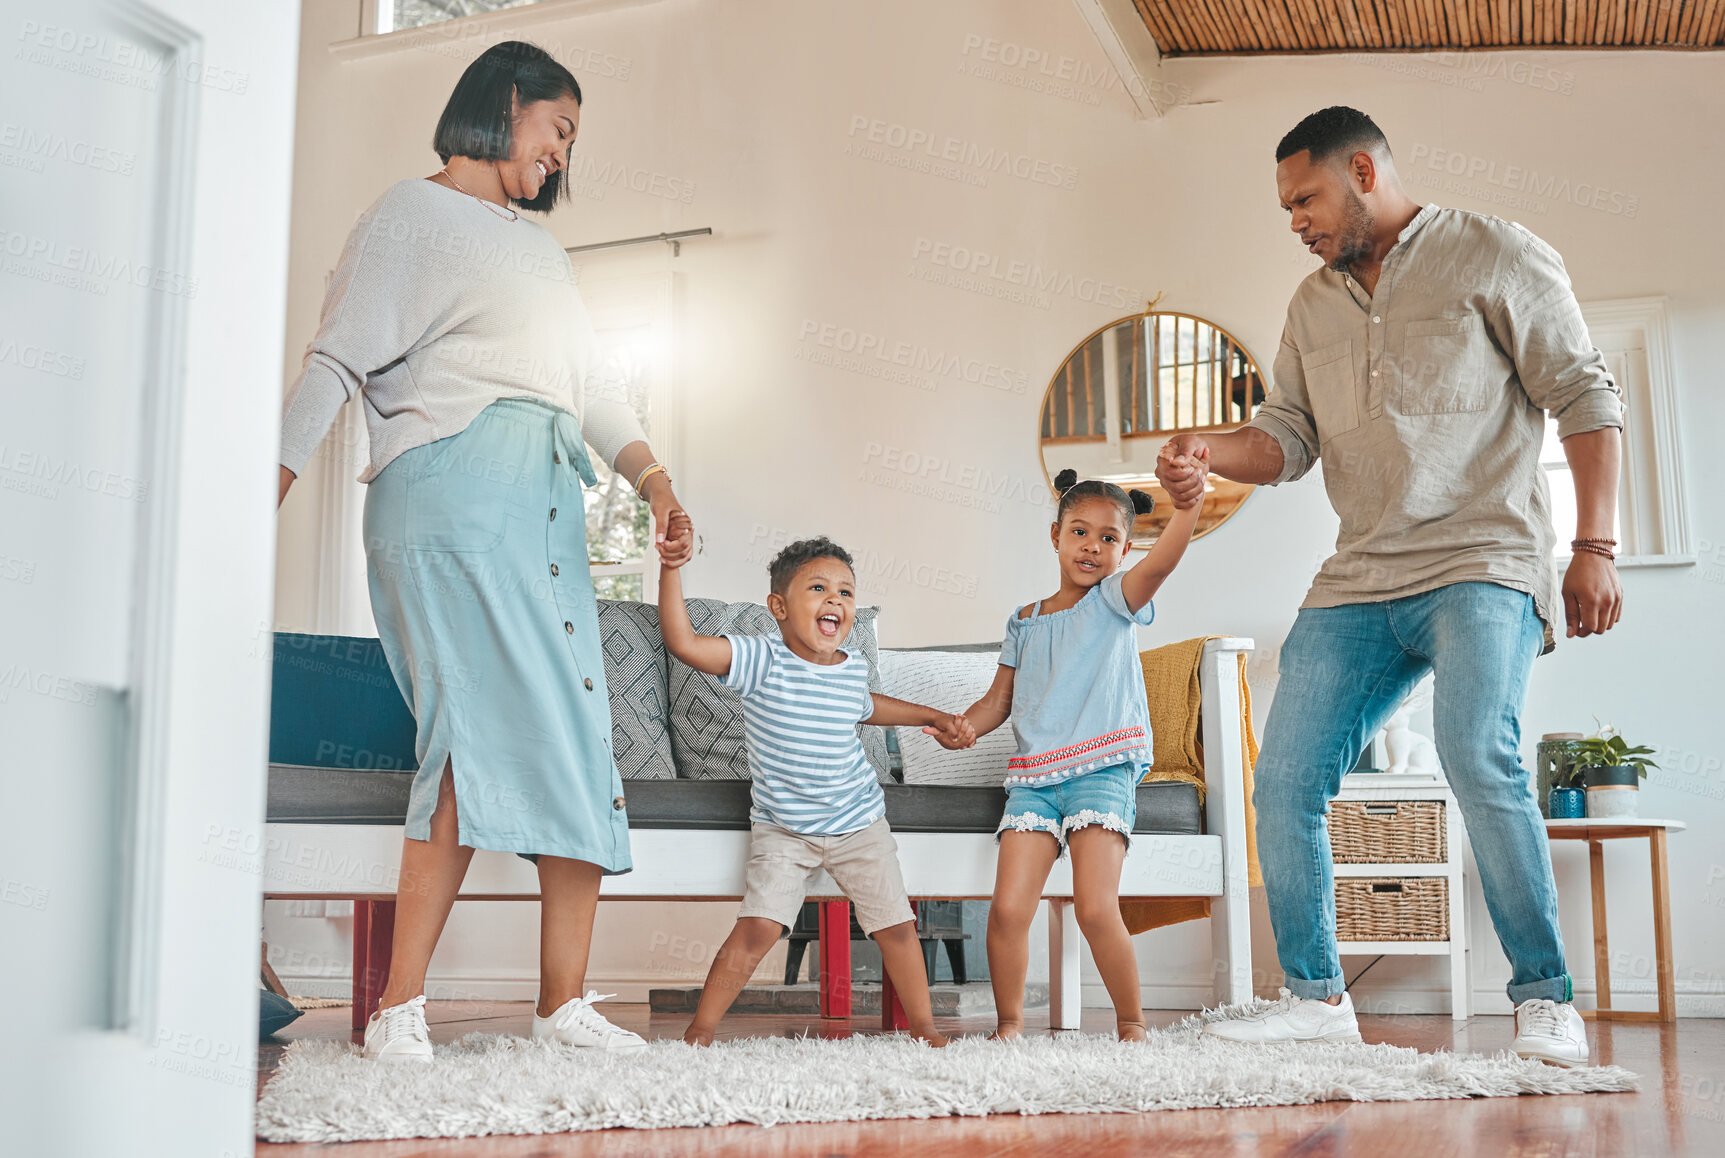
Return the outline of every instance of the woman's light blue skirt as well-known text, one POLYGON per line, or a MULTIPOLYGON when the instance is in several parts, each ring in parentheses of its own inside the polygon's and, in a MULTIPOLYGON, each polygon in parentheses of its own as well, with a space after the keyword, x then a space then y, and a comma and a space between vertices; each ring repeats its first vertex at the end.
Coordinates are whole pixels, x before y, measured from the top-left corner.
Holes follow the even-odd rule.
POLYGON ((507 398, 489 405, 462 433, 402 453, 368 486, 364 523, 371 603, 384 652, 417 721, 418 772, 412 786, 405 835, 427 840, 443 768, 452 769, 462 846, 593 862, 607 873, 627 872, 632 866, 622 784, 613 759, 611 721, 585 537, 583 481, 594 482, 575 415, 540 402, 507 398))

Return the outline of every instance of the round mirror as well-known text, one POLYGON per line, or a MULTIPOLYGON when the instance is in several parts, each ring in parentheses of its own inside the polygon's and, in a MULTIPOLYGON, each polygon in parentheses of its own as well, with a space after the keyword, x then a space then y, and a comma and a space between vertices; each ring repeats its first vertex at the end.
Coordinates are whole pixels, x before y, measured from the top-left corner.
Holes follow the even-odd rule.
MULTIPOLYGON (((1040 449, 1045 476, 1050 482, 1062 468, 1074 468, 1081 479, 1100 479, 1151 493, 1156 503, 1151 513, 1137 518, 1132 533, 1133 547, 1145 547, 1155 540, 1171 514, 1172 504, 1154 477, 1156 457, 1164 442, 1175 433, 1230 431, 1252 418, 1268 389, 1257 362, 1232 334, 1205 319, 1174 312, 1150 311, 1110 323, 1090 335, 1069 354, 1048 385, 1040 415, 1040 449)), ((1202 536, 1230 518, 1254 488, 1212 476, 1194 537, 1202 536)))

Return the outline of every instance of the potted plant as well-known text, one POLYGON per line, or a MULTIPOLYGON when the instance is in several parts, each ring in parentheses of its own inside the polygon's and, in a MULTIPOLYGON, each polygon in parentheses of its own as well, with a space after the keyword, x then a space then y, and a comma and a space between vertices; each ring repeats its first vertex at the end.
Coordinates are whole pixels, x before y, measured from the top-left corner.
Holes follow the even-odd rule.
POLYGON ((1551 740, 1553 746, 1550 787, 1548 798, 1548 814, 1550 819, 1578 819, 1586 816, 1586 808, 1582 772, 1574 762, 1574 745, 1582 742, 1579 737, 1572 739, 1551 740))
POLYGON ((1583 732, 1547 733, 1541 737, 1536 750, 1537 791, 1543 816, 1549 818, 1564 816, 1579 818, 1584 812, 1582 790, 1578 787, 1569 803, 1573 804, 1573 811, 1561 814, 1552 810, 1553 791, 1566 783, 1571 765, 1570 742, 1583 738, 1583 732))
POLYGON ((1613 727, 1606 725, 1593 737, 1570 742, 1571 779, 1578 778, 1586 793, 1585 814, 1590 818, 1633 817, 1638 816, 1638 788, 1649 767, 1659 767, 1650 758, 1654 750, 1645 746, 1630 746, 1613 727))

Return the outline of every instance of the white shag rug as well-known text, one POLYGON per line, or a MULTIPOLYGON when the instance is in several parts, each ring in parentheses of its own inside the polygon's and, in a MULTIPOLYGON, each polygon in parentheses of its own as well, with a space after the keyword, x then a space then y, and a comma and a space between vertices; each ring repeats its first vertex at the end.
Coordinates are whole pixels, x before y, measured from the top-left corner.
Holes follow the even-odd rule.
POLYGON ((1137 1112, 1208 1107, 1253 1107, 1333 1101, 1398 1101, 1635 1090, 1637 1075, 1615 1066, 1563 1070, 1513 1056, 1422 1052, 1384 1044, 1242 1045, 1199 1036, 1199 1025, 1219 1014, 1207 1012, 1151 1034, 1147 1044, 1121 1044, 1109 1036, 1070 1033, 1003 1043, 968 1037, 937 1051, 903 1035, 857 1035, 844 1039, 753 1037, 698 1050, 675 1040, 612 1056, 508 1036, 472 1034, 437 1050, 432 1064, 367 1062, 349 1043, 303 1041, 292 1043, 257 1106, 257 1134, 270 1142, 319 1142, 551 1133, 619 1128, 652 1128, 1021 1114, 1137 1112))

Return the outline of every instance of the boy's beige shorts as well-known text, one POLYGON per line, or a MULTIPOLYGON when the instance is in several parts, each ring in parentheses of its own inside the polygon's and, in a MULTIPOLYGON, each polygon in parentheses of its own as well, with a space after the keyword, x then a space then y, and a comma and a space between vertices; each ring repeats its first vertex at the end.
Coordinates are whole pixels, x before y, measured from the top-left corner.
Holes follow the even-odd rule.
POLYGON ((745 894, 738 917, 765 917, 789 928, 795 921, 806 897, 808 876, 817 868, 824 868, 855 907, 858 923, 866 934, 914 919, 898 859, 896 842, 884 817, 856 832, 833 836, 806 835, 758 821, 751 825, 750 853, 745 876, 745 894))

